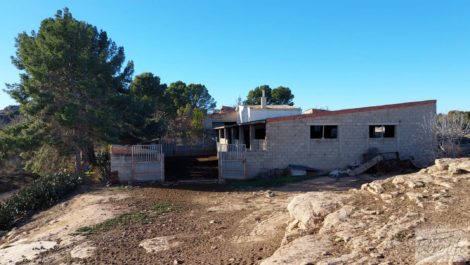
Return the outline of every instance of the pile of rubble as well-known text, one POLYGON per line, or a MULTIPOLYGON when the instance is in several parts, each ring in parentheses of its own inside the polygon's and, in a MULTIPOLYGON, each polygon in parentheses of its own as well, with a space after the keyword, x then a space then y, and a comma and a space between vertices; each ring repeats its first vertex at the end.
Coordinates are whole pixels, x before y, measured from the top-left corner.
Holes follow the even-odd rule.
MULTIPOLYGON (((470 183, 470 157, 461 159, 444 159, 436 160, 435 165, 424 169, 416 173, 398 176, 365 184, 359 189, 352 189, 346 192, 310 192, 295 197, 287 207, 292 219, 288 226, 281 247, 269 258, 263 261, 261 265, 280 264, 393 264, 397 263, 416 264, 433 264, 441 262, 464 262, 470 260, 469 243, 470 223, 466 220, 461 220, 465 227, 460 227, 463 234, 452 246, 452 255, 447 255, 446 245, 438 251, 428 251, 419 248, 420 241, 427 240, 426 236, 433 234, 432 229, 445 227, 447 213, 454 209, 455 202, 461 203, 470 208, 470 194, 464 190, 470 183), (443 220, 435 219, 437 215, 443 216, 443 220)), ((438 245, 443 240, 434 240, 438 245)))

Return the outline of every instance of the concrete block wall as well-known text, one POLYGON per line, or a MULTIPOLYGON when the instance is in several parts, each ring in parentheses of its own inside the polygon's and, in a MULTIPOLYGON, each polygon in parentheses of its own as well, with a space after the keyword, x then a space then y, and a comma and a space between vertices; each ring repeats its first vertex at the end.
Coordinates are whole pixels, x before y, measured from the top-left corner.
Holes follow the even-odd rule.
POLYGON ((265 167, 265 163, 266 159, 265 154, 266 156, 267 152, 257 151, 253 152, 246 152, 245 156, 246 158, 245 162, 246 172, 246 178, 254 178, 259 175, 259 174, 268 170, 269 168, 265 167))
POLYGON ((261 152, 247 153, 247 168, 249 176, 254 176, 259 173, 273 168, 285 168, 290 164, 298 164, 308 166, 322 170, 329 170, 343 167, 358 162, 362 162, 362 156, 370 148, 375 147, 381 152, 399 152, 402 159, 412 159, 418 164, 424 165, 431 162, 433 158, 431 154, 431 140, 425 138, 430 134, 423 133, 425 120, 431 119, 436 114, 436 104, 432 103, 405 107, 374 110, 305 118, 268 121, 266 125, 266 131, 267 151, 261 152), (338 125, 338 139, 310 139, 310 125, 338 125), (369 125, 383 125, 395 125, 395 138, 369 139, 369 125))

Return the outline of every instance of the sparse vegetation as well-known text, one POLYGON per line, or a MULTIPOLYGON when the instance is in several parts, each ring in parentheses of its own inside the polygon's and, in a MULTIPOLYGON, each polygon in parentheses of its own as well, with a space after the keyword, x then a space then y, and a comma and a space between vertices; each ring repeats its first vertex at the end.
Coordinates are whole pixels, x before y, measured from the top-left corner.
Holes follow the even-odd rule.
POLYGON ((160 202, 156 202, 151 206, 149 211, 143 211, 126 213, 97 224, 93 226, 88 226, 82 227, 76 230, 73 234, 85 234, 83 235, 92 234, 108 231, 120 226, 127 226, 131 224, 138 223, 146 224, 150 222, 155 217, 164 213, 175 211, 176 207, 167 202, 163 201, 158 201, 160 202))
POLYGON ((458 157, 462 155, 462 151, 460 146, 470 132, 470 124, 468 124, 467 118, 464 112, 453 111, 446 115, 439 114, 437 117, 426 120, 423 126, 425 131, 429 132, 428 138, 433 140, 429 143, 433 146, 433 156, 437 158, 451 157, 452 158, 458 157))

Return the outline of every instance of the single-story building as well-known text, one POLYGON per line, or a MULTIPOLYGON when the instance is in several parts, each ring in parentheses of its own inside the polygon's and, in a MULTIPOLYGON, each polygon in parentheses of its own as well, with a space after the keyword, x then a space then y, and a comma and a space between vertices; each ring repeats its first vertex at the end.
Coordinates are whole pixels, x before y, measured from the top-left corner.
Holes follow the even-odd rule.
POLYGON ((419 165, 425 165, 433 161, 432 148, 432 137, 425 125, 426 121, 433 119, 436 114, 436 100, 432 100, 330 111, 313 109, 306 113, 302 114, 301 109, 290 106, 281 106, 265 105, 266 100, 261 99, 262 104, 257 106, 239 106, 236 110, 236 121, 232 112, 232 120, 225 124, 214 128, 216 132, 219 151, 228 151, 227 145, 244 145, 246 152, 244 156, 244 175, 235 178, 247 178, 254 177, 261 173, 274 169, 286 168, 290 165, 295 164, 322 170, 333 170, 364 162, 364 155, 371 150, 375 150, 379 153, 397 153, 401 159, 409 159, 419 165))

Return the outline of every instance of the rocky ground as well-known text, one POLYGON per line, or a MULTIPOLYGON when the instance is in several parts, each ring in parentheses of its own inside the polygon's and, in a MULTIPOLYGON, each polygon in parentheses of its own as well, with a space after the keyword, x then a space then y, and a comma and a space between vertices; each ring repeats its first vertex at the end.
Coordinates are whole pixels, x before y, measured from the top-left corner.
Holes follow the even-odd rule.
POLYGON ((338 179, 323 177, 275 188, 242 190, 227 186, 178 186, 97 188, 85 190, 66 201, 36 215, 0 239, 0 264, 229 264, 436 264, 444 260, 447 265, 450 252, 455 261, 465 261, 468 257, 470 222, 470 197, 468 193, 470 181, 470 159, 455 160, 439 160, 435 166, 413 173, 371 181, 377 178, 372 176, 350 177, 338 179))
POLYGON ((436 161, 436 165, 412 174, 402 175, 365 184, 359 189, 352 189, 346 192, 312 192, 297 196, 287 205, 292 219, 288 226, 281 247, 269 258, 260 263, 264 265, 273 264, 469 264, 470 257, 470 158, 464 159, 444 159, 436 161))

